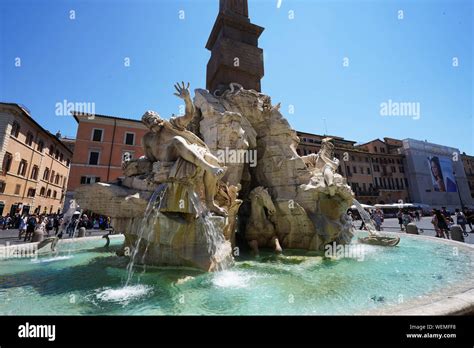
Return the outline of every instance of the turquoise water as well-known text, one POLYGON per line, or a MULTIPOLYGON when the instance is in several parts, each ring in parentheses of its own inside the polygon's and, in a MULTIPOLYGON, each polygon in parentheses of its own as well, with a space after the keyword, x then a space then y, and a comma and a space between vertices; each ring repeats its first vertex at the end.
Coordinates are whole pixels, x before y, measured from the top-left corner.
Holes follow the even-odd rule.
POLYGON ((263 255, 258 259, 238 259, 234 268, 221 272, 208 274, 189 269, 137 268, 130 286, 124 287, 127 259, 116 257, 115 253, 123 239, 113 239, 109 248, 104 249, 105 240, 79 242, 72 253, 68 244, 60 244, 60 252, 55 255, 45 255, 36 260, 26 259, 9 259, 0 261, 0 315, 82 315, 206 315, 355 314, 386 306, 390 306, 441 291, 471 277, 473 269, 472 254, 445 244, 403 236, 399 246, 392 248, 362 245, 363 261, 354 258, 330 259, 305 253, 286 251, 284 256, 275 256, 269 253, 263 255))

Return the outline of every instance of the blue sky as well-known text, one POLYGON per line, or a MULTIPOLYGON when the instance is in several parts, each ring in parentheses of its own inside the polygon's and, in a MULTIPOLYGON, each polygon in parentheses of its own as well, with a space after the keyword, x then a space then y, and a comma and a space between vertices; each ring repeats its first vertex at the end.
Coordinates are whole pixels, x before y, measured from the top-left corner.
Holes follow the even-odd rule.
MULTIPOLYGON (((295 129, 319 134, 327 133, 362 142, 385 136, 404 139, 408 137, 456 147, 474 155, 473 88, 473 4, 468 0, 357 1, 282 0, 280 6, 278 0, 249 0, 251 22, 265 27, 259 43, 265 53, 265 76, 262 81, 263 92, 272 96, 273 103, 282 102, 282 111, 295 129), (420 116, 380 116, 380 104, 387 101, 420 103, 420 116), (453 67, 453 58, 457 60, 459 66, 453 67), (346 57, 350 65, 342 66, 346 57), (402 10, 404 19, 398 19, 402 10), (295 18, 289 19, 291 10, 295 18)), ((56 103, 66 100, 72 102, 94 102, 96 113, 134 118, 138 118, 148 109, 156 110, 164 117, 179 113, 180 100, 173 96, 173 82, 182 80, 190 82, 192 88, 205 88, 206 65, 210 54, 204 47, 216 16, 218 7, 218 0, 173 1, 169 0, 80 0, 60 1, 2 0, 0 4, 0 101, 23 103, 44 127, 54 132, 59 129, 63 134, 75 136, 76 124, 71 117, 55 115, 56 103), (21 67, 15 66, 16 58, 21 58, 21 67), (75 11, 75 20, 70 19, 70 10, 75 11), (126 58, 131 59, 129 68, 124 63, 126 58), (180 20, 180 10, 184 11, 185 18, 180 20)))

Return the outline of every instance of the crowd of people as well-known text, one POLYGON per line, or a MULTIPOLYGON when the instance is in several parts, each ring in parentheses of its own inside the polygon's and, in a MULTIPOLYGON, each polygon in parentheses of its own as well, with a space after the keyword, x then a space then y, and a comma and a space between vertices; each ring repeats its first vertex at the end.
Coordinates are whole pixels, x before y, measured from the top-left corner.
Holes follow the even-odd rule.
POLYGON ((35 233, 41 233, 48 237, 52 235, 62 238, 64 233, 71 237, 73 237, 76 230, 83 228, 91 234, 91 230, 96 229, 105 230, 111 228, 110 221, 110 217, 98 215, 94 215, 90 218, 85 214, 77 214, 67 218, 62 214, 16 214, 11 217, 9 213, 5 216, 0 216, 0 230, 18 229, 18 238, 27 241, 31 241, 35 233))
MULTIPOLYGON (((455 209, 454 215, 448 211, 445 206, 440 209, 433 209, 431 213, 431 221, 437 237, 442 238, 450 238, 450 230, 453 225, 459 225, 466 237, 469 233, 474 233, 473 227, 474 223, 474 211, 466 208, 462 209, 455 209), (466 230, 469 225, 470 231, 466 230)), ((419 210, 400 209, 396 216, 400 227, 400 231, 407 231, 407 227, 410 223, 422 220, 423 212, 419 210)), ((377 231, 383 230, 384 216, 382 209, 374 209, 368 213, 377 231)), ((361 220, 360 216, 357 211, 353 212, 349 210, 348 214, 351 220, 361 220)), ((359 228, 362 230, 367 229, 363 220, 359 228)))
POLYGON ((462 211, 459 209, 455 209, 455 214, 453 215, 444 207, 440 210, 434 208, 432 212, 433 216, 431 222, 433 225, 436 232, 436 237, 443 238, 449 238, 450 228, 455 224, 460 226, 465 236, 469 235, 468 234, 466 225, 469 225, 470 233, 474 232, 473 228, 474 220, 474 211, 466 209, 462 211))

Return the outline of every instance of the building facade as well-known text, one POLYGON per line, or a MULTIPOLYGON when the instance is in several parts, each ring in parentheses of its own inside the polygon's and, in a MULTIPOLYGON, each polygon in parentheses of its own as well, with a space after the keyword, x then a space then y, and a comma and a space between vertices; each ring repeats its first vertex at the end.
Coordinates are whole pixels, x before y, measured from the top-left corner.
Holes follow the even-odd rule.
POLYGON ((467 155, 466 153, 462 153, 461 157, 463 164, 464 169, 468 183, 468 185, 470 192, 471 197, 474 198, 474 156, 467 155))
POLYGON ((0 103, 0 215, 34 212, 39 213, 58 213, 62 211, 72 155, 70 149, 62 143, 57 135, 53 135, 42 127, 32 118, 27 109, 17 104, 7 103, 0 103))
POLYGON ((139 158, 144 154, 141 142, 141 139, 148 130, 140 120, 129 119, 117 117, 101 115, 94 115, 74 114, 73 116, 78 123, 78 127, 74 147, 74 154, 72 159, 71 170, 68 188, 68 197, 73 197, 74 190, 81 185, 90 184, 97 182, 111 182, 123 175, 122 170, 122 163, 125 157, 134 158, 139 158))
POLYGON ((417 202, 427 204, 435 208, 439 208, 444 206, 451 210, 465 206, 473 206, 473 201, 470 190, 461 155, 458 149, 450 147, 412 139, 404 139, 402 150, 405 156, 407 163, 407 170, 410 186, 410 194, 413 200, 417 202))
MULTIPOLYGON (((399 140, 387 138, 383 141, 378 139, 361 145, 356 145, 356 142, 335 136, 329 136, 334 139, 335 151, 335 156, 341 162, 337 172, 344 176, 354 192, 358 201, 367 204, 386 204, 411 201, 408 189, 408 181, 405 172, 404 156, 397 149, 403 144, 399 140)), ((322 139, 328 136, 301 132, 296 132, 301 141, 296 152, 302 156, 318 152, 320 148, 322 139)))

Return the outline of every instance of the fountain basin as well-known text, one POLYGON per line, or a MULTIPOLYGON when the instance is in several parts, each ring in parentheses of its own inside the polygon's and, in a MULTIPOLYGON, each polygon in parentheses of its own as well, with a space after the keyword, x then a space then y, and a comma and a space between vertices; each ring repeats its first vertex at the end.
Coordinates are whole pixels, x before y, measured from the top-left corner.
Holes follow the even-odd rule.
MULTIPOLYGON (((427 237, 402 234, 399 246, 391 248, 368 245, 357 246, 363 251, 363 259, 349 258, 336 259, 319 257, 313 252, 286 250, 284 257, 262 252, 260 259, 240 256, 233 268, 222 272, 206 273, 195 269, 173 268, 138 267, 131 285, 123 287, 128 259, 116 257, 115 252, 122 246, 123 238, 114 236, 108 249, 104 248, 105 240, 98 238, 90 238, 68 243, 59 242, 57 255, 43 254, 35 260, 10 258, 1 261, 0 276, 0 315, 51 315, 55 314, 78 315, 301 315, 402 314, 457 314, 472 313, 474 306, 474 283, 472 279, 474 248, 467 244, 427 237), (72 251, 69 244, 76 245, 72 251)), ((356 236, 364 236, 359 231, 356 236)))

